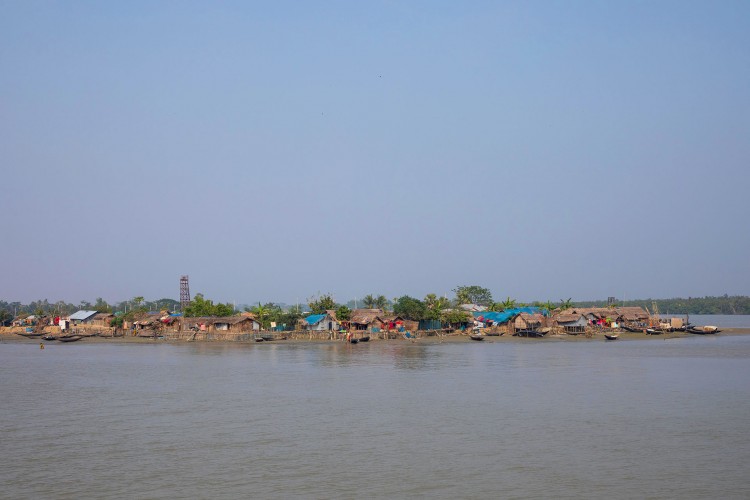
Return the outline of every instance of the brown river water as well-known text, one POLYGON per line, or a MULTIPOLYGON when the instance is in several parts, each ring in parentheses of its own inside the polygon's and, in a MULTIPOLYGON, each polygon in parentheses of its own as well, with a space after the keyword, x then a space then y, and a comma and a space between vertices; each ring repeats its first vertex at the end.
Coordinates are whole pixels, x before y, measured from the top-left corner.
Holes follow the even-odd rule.
POLYGON ((750 498, 750 335, 719 335, 669 339, 604 342, 474 342, 421 345, 398 341, 345 344, 76 343, 66 344, 0 343, 0 498, 682 498, 750 498))

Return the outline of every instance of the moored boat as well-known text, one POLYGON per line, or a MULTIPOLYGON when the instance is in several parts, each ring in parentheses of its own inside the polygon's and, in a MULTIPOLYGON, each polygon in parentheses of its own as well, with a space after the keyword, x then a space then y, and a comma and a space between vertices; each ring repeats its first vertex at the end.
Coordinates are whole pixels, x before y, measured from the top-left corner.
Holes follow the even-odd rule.
POLYGON ((526 329, 524 330, 519 330, 514 333, 513 336, 524 337, 541 338, 546 335, 547 331, 532 329, 526 329))
POLYGON ((702 335, 711 334, 715 334, 721 331, 715 326, 701 326, 699 327, 692 327, 687 329, 688 334, 689 333, 702 335))
POLYGON ((70 335, 66 336, 61 336, 56 339, 62 342, 72 342, 77 341, 83 338, 81 335, 70 335))
POLYGON ((479 341, 483 341, 484 339, 484 335, 480 334, 473 334, 469 336, 471 340, 479 341))
POLYGON ((45 334, 42 332, 31 332, 28 331, 24 332, 20 332, 17 334, 28 338, 37 338, 42 336, 45 334))
POLYGON ((368 342, 370 341, 370 337, 368 336, 364 336, 358 340, 361 342, 368 342))
POLYGON ((645 328, 643 327, 638 327, 626 325, 620 325, 623 330, 633 333, 639 333, 643 332, 645 328))
POLYGON ((619 336, 619 334, 604 334, 606 340, 618 340, 619 336))

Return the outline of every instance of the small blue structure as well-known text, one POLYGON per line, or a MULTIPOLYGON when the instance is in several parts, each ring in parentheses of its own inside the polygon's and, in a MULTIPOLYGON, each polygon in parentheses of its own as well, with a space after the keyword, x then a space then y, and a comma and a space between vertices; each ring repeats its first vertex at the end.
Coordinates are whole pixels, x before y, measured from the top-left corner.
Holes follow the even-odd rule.
POLYGON ((329 313, 317 314, 311 315, 305 318, 306 325, 306 329, 318 331, 338 331, 340 328, 340 322, 329 313))

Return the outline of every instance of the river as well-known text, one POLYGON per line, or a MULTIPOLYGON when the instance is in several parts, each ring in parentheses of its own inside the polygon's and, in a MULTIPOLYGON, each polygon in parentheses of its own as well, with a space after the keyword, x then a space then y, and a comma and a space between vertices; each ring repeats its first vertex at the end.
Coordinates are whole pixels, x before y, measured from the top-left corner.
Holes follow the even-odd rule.
POLYGON ((474 342, 421 345, 398 340, 355 345, 336 344, 86 343, 62 344, 0 343, 1 498, 532 498, 747 498, 750 484, 750 335, 719 335, 669 339, 575 342, 474 342))

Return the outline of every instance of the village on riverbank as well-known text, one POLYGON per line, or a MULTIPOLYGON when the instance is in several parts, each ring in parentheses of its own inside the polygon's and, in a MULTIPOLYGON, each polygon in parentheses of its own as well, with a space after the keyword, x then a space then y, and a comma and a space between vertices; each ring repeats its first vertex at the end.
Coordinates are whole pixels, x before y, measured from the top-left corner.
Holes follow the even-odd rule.
MULTIPOLYGON (((190 295, 187 275, 180 279, 180 302, 168 298, 150 302, 139 296, 112 306, 99 297, 94 304, 82 301, 79 307, 61 302, 38 301, 30 304, 0 302, 0 333, 50 341, 78 341, 86 338, 155 339, 182 341, 239 341, 266 342, 285 340, 366 342, 380 340, 457 339, 542 338, 571 339, 599 338, 618 339, 620 334, 637 335, 658 335, 677 332, 714 335, 719 329, 708 327, 697 328, 690 324, 689 315, 661 315, 656 301, 645 307, 622 304, 613 297, 599 305, 575 305, 570 299, 554 304, 550 302, 523 304, 509 297, 503 302, 495 302, 489 289, 476 285, 455 287, 455 298, 428 293, 422 300, 406 295, 389 300, 383 295, 367 295, 360 300, 338 303, 331 294, 319 294, 305 303, 292 306, 270 303, 246 306, 239 312, 233 303, 215 303, 200 294, 190 295)), ((746 297, 725 297, 718 299, 733 308, 745 306, 746 297)), ((692 302, 673 298, 672 308, 692 302)), ((716 299, 707 297, 702 302, 716 299)))
POLYGON ((340 319, 338 310, 330 309, 302 317, 292 326, 266 321, 256 313, 247 311, 227 316, 186 316, 179 312, 161 311, 138 311, 121 323, 114 313, 80 310, 66 316, 42 316, 28 315, 14 319, 9 326, 0 327, 0 334, 52 341, 82 340, 87 338, 186 341, 225 341, 248 342, 297 341, 358 341, 439 339, 443 341, 454 339, 546 338, 567 339, 617 338, 622 334, 638 337, 678 332, 716 333, 712 331, 691 331, 687 318, 659 317, 640 307, 564 308, 547 309, 536 306, 508 307, 494 312, 479 304, 460 304, 455 309, 452 322, 430 319, 414 320, 405 315, 379 308, 360 308, 351 310, 346 319, 340 319))

